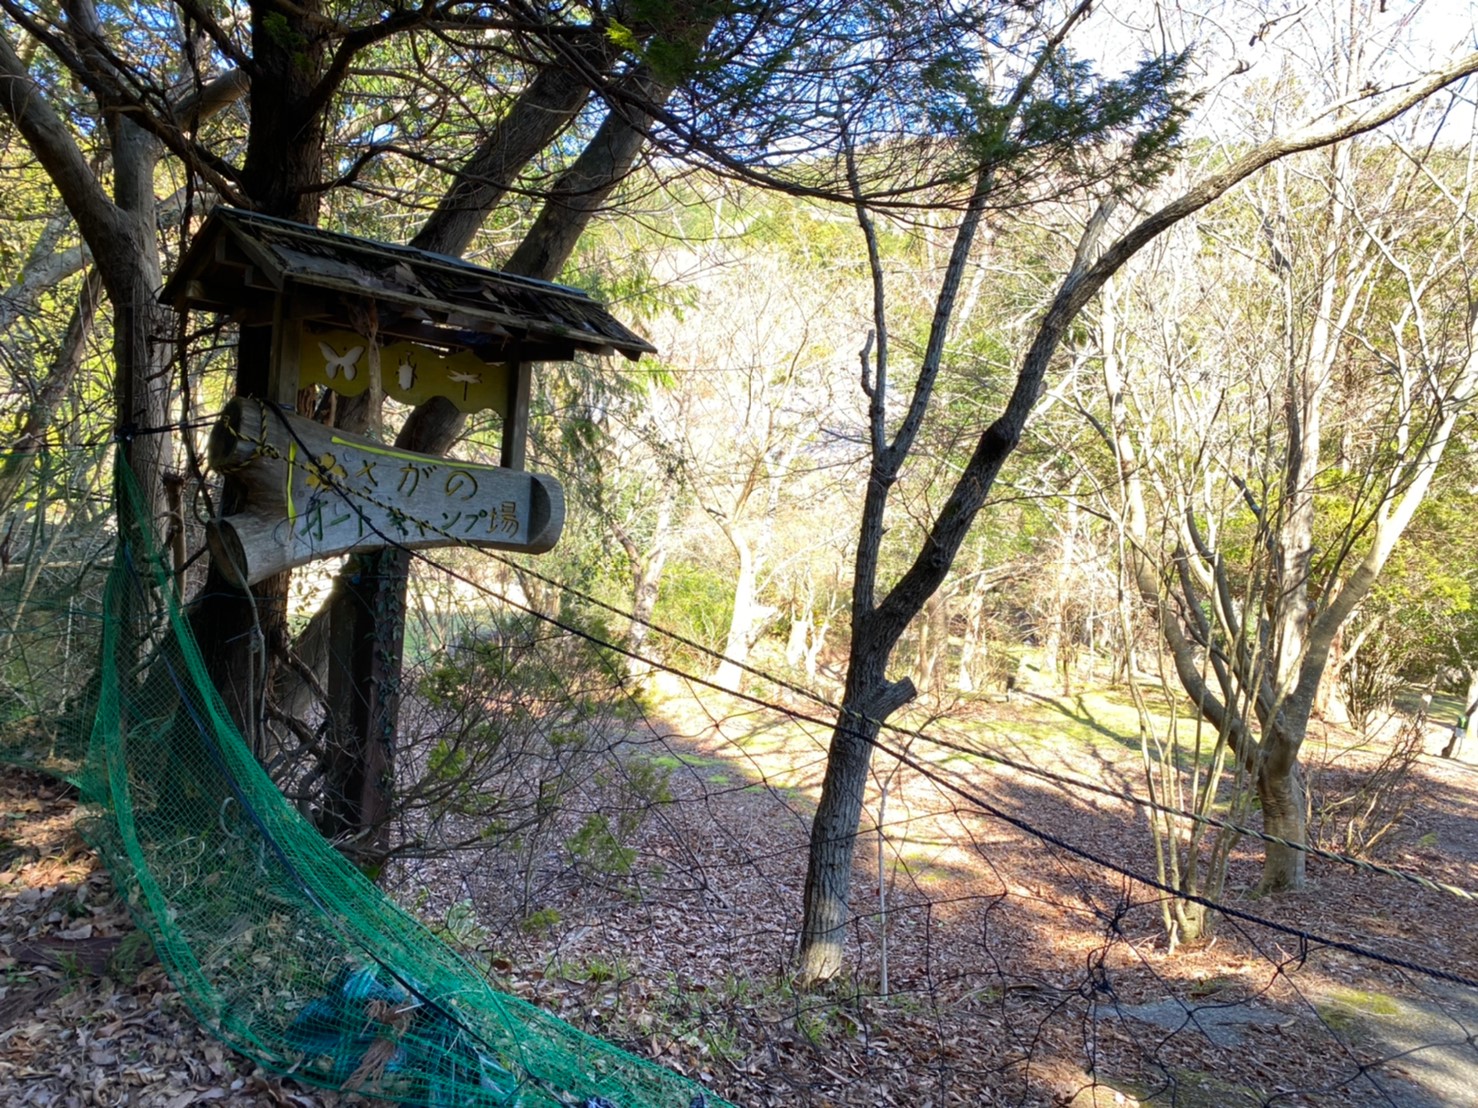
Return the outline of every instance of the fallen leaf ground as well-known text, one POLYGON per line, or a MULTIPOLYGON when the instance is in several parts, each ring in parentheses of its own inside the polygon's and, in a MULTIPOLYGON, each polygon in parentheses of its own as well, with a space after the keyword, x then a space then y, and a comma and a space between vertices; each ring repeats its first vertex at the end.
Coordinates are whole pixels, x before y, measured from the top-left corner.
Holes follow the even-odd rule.
MULTIPOLYGON (((535 1001, 585 1029, 689 1074, 740 1105, 1171 1104, 1444 1104, 1478 1087, 1473 995, 1412 973, 1228 919, 1200 949, 1166 950, 1155 893, 1012 824, 1002 816, 1140 872, 1155 866, 1142 812, 921 738, 908 745, 921 770, 878 759, 854 878, 850 976, 815 994, 788 985, 804 877, 807 817, 823 763, 826 732, 713 695, 669 686, 648 721, 629 727, 624 756, 666 771, 666 793, 643 814, 633 864, 617 875, 535 857, 536 874, 512 872, 512 859, 472 858, 400 866, 395 891, 434 922, 469 900, 478 924, 459 935, 500 986, 535 1001)), ((0 1103, 22 1105, 354 1104, 355 1098, 298 1087, 223 1049, 202 1032, 137 938, 108 878, 76 835, 68 793, 46 779, 12 772, 0 786, 0 1103)), ((1478 979, 1478 941, 1471 902, 1313 859, 1306 893, 1253 900, 1258 850, 1245 841, 1234 854, 1229 900, 1237 908, 1407 961, 1478 979)), ((1038 696, 958 707, 924 733, 1128 791, 1143 792, 1140 759, 1111 700, 1038 696)), ((1384 860, 1469 889, 1478 885, 1478 781, 1470 764, 1422 758, 1415 805, 1387 844, 1384 860)), ((1380 750, 1346 750, 1330 773, 1358 773, 1380 750)), ((1447 737, 1434 727, 1426 748, 1435 754, 1447 737)))

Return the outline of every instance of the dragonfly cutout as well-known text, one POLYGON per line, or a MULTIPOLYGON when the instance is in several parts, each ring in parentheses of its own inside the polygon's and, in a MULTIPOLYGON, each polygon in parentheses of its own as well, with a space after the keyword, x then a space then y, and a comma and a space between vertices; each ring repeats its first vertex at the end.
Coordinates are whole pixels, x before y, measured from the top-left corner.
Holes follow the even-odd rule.
POLYGON ((481 383, 482 374, 452 370, 448 370, 448 379, 453 383, 463 384, 463 398, 465 403, 470 385, 481 383))

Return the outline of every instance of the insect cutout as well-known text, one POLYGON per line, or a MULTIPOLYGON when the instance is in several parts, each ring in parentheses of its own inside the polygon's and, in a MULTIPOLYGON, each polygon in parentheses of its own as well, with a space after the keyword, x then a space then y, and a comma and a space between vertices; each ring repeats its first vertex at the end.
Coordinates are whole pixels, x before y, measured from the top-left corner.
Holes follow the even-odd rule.
POLYGON ((325 372, 330 381, 334 379, 338 371, 342 369, 345 381, 353 381, 357 372, 356 364, 359 357, 364 351, 364 346, 354 346, 341 356, 328 343, 320 341, 318 345, 325 359, 325 372))
POLYGON ((404 356, 397 366, 397 373, 400 390, 409 391, 415 383, 417 373, 416 366, 408 356, 404 356))
POLYGON ((473 384, 481 384, 482 374, 448 370, 448 378, 451 382, 463 384, 463 398, 466 402, 469 386, 473 384))

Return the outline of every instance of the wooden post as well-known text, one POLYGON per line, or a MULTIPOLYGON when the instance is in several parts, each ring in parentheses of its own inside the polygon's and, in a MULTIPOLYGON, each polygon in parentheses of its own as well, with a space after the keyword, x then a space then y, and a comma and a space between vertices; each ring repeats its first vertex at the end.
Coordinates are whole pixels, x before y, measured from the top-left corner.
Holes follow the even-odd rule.
POLYGON ((525 361, 511 364, 508 376, 508 395, 502 432, 501 466, 513 470, 523 470, 525 462, 525 453, 531 392, 531 365, 525 361))
POLYGON ((167 471, 160 476, 164 486, 168 516, 166 531, 166 543, 171 553, 174 586, 176 601, 183 598, 183 580, 186 558, 185 520, 183 506, 183 488, 186 480, 183 475, 172 471, 167 471))
POLYGON ((285 297, 277 297, 273 310, 272 355, 264 398, 286 411, 297 411, 299 380, 299 353, 301 329, 297 321, 291 318, 291 309, 285 297))
POLYGON ((384 858, 393 806, 395 771, 395 732, 399 705, 402 631, 394 569, 403 567, 405 552, 392 549, 377 556, 353 556, 346 570, 351 619, 331 621, 328 682, 331 749, 325 764, 324 809, 319 828, 374 878, 384 858))

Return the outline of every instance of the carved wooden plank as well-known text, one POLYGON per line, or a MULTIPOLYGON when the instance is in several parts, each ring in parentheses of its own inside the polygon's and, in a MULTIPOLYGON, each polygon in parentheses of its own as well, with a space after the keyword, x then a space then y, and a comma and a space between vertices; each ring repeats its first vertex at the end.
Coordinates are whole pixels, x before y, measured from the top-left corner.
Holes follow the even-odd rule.
POLYGON ((553 548, 563 528, 564 500, 561 486, 553 477, 393 449, 274 408, 254 399, 237 398, 228 405, 210 436, 208 455, 212 468, 235 477, 248 490, 245 511, 214 521, 207 530, 212 553, 229 579, 243 586, 309 561, 394 544, 416 549, 463 545, 537 553, 553 548))

